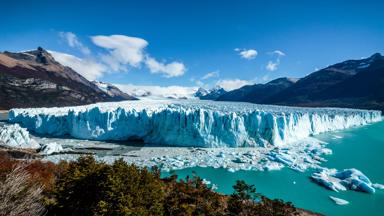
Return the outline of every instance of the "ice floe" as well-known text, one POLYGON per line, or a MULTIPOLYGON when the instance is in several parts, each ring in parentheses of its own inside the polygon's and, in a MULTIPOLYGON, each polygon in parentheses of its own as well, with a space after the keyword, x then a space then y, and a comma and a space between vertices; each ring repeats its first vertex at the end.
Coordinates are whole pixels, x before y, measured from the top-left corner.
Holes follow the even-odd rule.
POLYGON ((50 155, 55 153, 59 153, 64 151, 64 149, 61 144, 59 144, 55 142, 50 142, 52 143, 42 144, 39 150, 39 153, 45 155, 50 155))
POLYGON ((375 193, 375 185, 377 188, 377 184, 373 185, 369 178, 362 173, 362 172, 358 170, 353 168, 349 169, 345 169, 341 171, 338 171, 335 169, 320 168, 317 172, 313 173, 311 177, 314 181, 323 186, 331 190, 338 192, 338 191, 353 190, 369 193, 375 193))
POLYGON ((339 198, 332 196, 330 196, 328 197, 338 205, 345 205, 349 204, 349 201, 339 198))

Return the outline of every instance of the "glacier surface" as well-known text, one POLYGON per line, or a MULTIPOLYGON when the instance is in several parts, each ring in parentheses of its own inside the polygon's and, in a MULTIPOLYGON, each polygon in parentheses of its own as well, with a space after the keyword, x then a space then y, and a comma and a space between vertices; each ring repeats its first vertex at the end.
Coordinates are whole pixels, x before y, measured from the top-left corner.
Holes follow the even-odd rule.
MULTIPOLYGON (((381 120, 381 111, 376 111, 334 108, 304 108, 277 106, 261 105, 246 103, 171 100, 157 101, 146 100, 148 101, 128 101, 113 103, 101 103, 84 106, 56 108, 12 109, 9 113, 9 122, 18 123, 30 130, 40 134, 60 136, 67 134, 75 138, 94 140, 141 140, 147 143, 154 143, 166 146, 211 147, 245 147, 268 146, 282 146, 312 135, 324 132, 338 130, 363 125, 381 120)), ((270 155, 278 160, 283 159, 270 155)))

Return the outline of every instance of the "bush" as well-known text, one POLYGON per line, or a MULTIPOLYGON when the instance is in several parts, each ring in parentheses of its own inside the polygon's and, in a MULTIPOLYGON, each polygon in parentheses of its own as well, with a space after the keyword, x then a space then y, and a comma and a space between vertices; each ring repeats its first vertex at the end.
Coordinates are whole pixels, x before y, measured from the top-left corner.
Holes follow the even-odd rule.
POLYGON ((68 169, 58 177, 55 190, 56 202, 52 208, 52 213, 59 215, 162 215, 163 211, 162 205, 163 201, 163 197, 162 184, 158 176, 146 169, 140 169, 133 165, 129 165, 122 160, 118 160, 111 166, 104 163, 98 163, 90 156, 80 158, 77 162, 70 163, 68 169))
POLYGON ((185 181, 181 180, 179 183, 177 180, 177 176, 172 176, 169 178, 163 180, 166 182, 165 195, 165 214, 168 215, 225 215, 225 198, 221 195, 214 192, 205 185, 200 177, 194 176, 191 178, 187 177, 185 181))
POLYGON ((45 211, 43 203, 43 194, 42 196, 43 188, 41 184, 35 183, 31 183, 30 178, 30 174, 26 171, 24 166, 18 164, 14 169, 9 172, 0 182, 0 215, 9 216, 21 216, 38 215, 42 215, 45 211))

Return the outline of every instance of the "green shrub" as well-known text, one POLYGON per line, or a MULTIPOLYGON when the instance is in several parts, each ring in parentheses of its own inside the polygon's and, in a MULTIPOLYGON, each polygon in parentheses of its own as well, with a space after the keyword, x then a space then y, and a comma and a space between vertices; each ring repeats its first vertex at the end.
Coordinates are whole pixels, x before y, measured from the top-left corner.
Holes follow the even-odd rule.
POLYGON ((163 198, 162 184, 158 176, 146 169, 140 169, 133 165, 129 165, 122 160, 118 160, 112 165, 108 165, 104 163, 96 162, 93 157, 81 157, 77 162, 70 163, 68 168, 65 172, 61 174, 57 180, 55 193, 56 197, 56 202, 52 208, 52 214, 61 215, 162 215, 163 210, 162 206, 163 198))

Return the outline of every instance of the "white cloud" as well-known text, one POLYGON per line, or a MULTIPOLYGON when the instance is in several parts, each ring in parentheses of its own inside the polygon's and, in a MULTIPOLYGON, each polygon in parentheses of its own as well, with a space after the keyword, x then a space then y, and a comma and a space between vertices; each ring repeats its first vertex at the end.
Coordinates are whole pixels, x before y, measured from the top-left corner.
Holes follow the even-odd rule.
POLYGON ((60 37, 61 37, 66 40, 67 43, 70 47, 79 49, 83 54, 88 55, 91 53, 88 47, 87 47, 80 42, 78 38, 74 33, 70 32, 61 32, 59 33, 60 37))
POLYGON ((62 64, 62 65, 70 67, 77 72, 87 79, 90 80, 94 80, 101 77, 106 71, 107 68, 103 65, 96 62, 92 60, 78 58, 78 57, 69 54, 53 51, 49 51, 49 53, 51 53, 55 60, 62 64))
POLYGON ((219 77, 219 72, 217 69, 216 71, 210 72, 204 75, 201 79, 201 80, 205 80, 207 79, 219 77))
POLYGON ((241 57, 242 58, 249 60, 253 59, 257 56, 258 52, 256 50, 252 49, 242 49, 236 48, 234 49, 241 57))
POLYGON ((220 86, 226 90, 227 91, 228 91, 232 90, 237 89, 245 85, 249 85, 252 84, 251 82, 247 80, 233 79, 227 79, 223 80, 220 80, 216 82, 216 85, 220 86))
POLYGON ((274 54, 280 57, 287 55, 283 52, 279 50, 276 50, 271 53, 274 54))
POLYGON ((270 78, 268 74, 267 74, 263 76, 262 79, 263 82, 266 82, 270 80, 270 78))
POLYGON ((198 87, 194 87, 174 86, 164 86, 166 87, 160 86, 141 85, 125 84, 113 84, 116 86, 124 92, 133 95, 137 97, 148 97, 154 99, 162 99, 170 97, 175 98, 194 98, 193 94, 197 91, 198 87))
POLYGON ((273 62, 274 61, 269 61, 267 65, 266 64, 266 69, 269 71, 274 71, 278 69, 279 61, 273 62))
POLYGON ((279 50, 276 50, 271 52, 268 54, 275 56, 276 59, 273 61, 269 60, 266 66, 266 70, 271 71, 275 71, 277 70, 279 65, 280 65, 280 58, 285 56, 286 54, 283 52, 279 50))
POLYGON ((167 63, 169 64, 159 62, 155 59, 150 57, 147 57, 145 61, 146 66, 147 66, 151 73, 155 74, 158 73, 164 74, 164 76, 168 78, 173 77, 181 76, 186 72, 186 68, 184 64, 180 62, 174 61, 176 62, 167 63))
POLYGON ((123 35, 115 35, 107 36, 99 35, 97 36, 92 36, 91 39, 94 44, 100 47, 104 48, 108 50, 108 54, 102 55, 102 60, 107 64, 115 71, 121 70, 125 71, 127 70, 126 66, 127 64, 133 67, 139 67, 142 62, 143 62, 144 58, 144 48, 149 44, 146 40, 139 38, 135 37, 131 37, 123 35))
POLYGON ((186 72, 187 68, 182 62, 176 61, 167 63, 165 62, 160 62, 145 52, 145 48, 148 46, 148 42, 141 38, 133 37, 122 35, 112 35, 108 36, 100 35, 92 36, 91 39, 94 44, 105 50, 104 53, 93 56, 89 48, 83 45, 75 34, 71 32, 60 32, 60 37, 64 38, 69 46, 78 49, 87 56, 85 60, 72 55, 58 52, 53 52, 58 61, 63 64, 71 67, 89 79, 102 77, 103 73, 114 71, 116 72, 127 71, 129 67, 139 68, 144 64, 152 74, 163 74, 166 78, 181 76, 186 72), (90 66, 89 70, 85 69, 90 66), (92 59, 97 59, 97 62, 92 59))
POLYGON ((137 68, 143 63, 147 66, 150 72, 154 74, 163 74, 166 78, 181 76, 187 71, 185 65, 181 62, 176 61, 168 63, 159 62, 154 58, 145 53, 144 49, 148 46, 148 42, 141 38, 125 36, 126 35, 116 35, 106 36, 100 35, 91 37, 93 43, 100 47, 107 49, 108 53, 101 56, 102 61, 109 66, 112 70, 117 71, 127 71, 127 65, 137 68))

